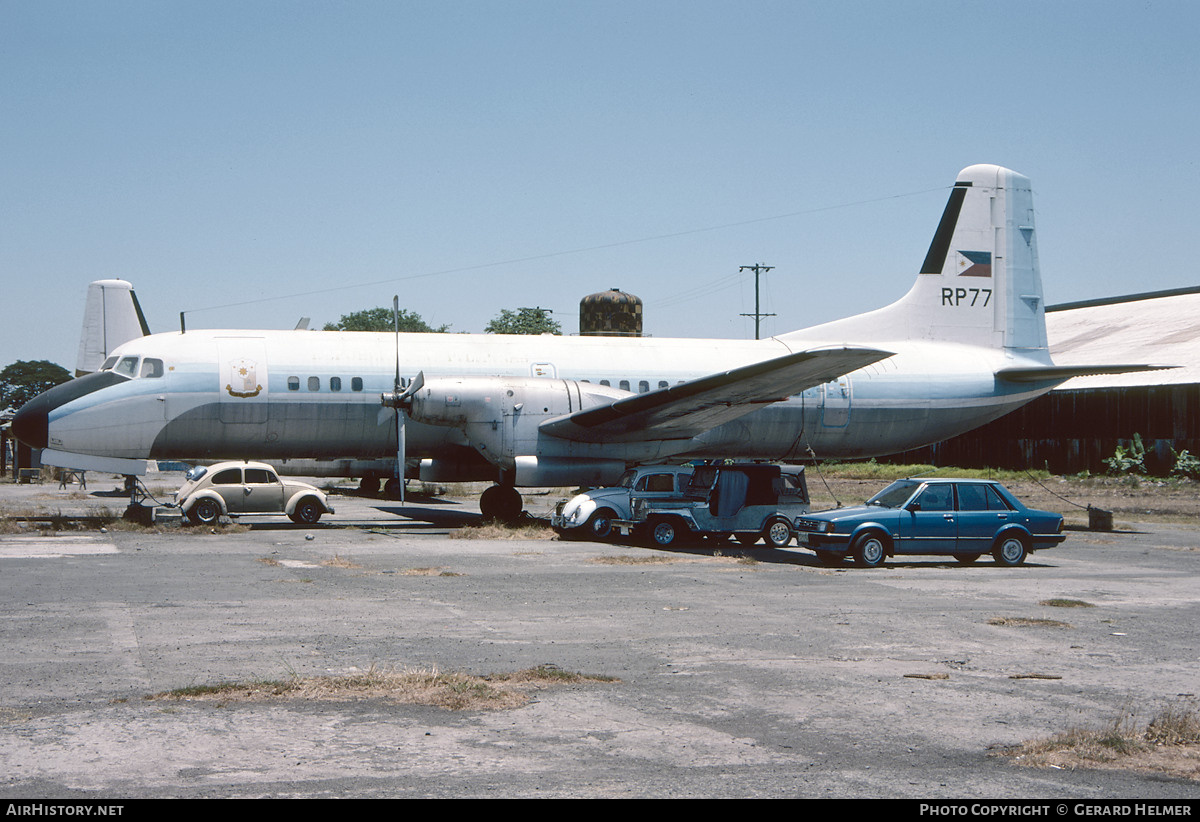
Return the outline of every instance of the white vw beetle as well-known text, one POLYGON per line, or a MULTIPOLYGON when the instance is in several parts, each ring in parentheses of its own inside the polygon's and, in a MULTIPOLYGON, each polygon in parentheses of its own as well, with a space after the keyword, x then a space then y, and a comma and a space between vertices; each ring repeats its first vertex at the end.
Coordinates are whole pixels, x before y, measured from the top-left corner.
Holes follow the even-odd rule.
POLYGON ((633 498, 663 499, 681 495, 693 471, 692 466, 648 465, 634 468, 625 472, 614 487, 595 489, 580 494, 564 502, 560 502, 551 518, 551 524, 559 533, 580 536, 597 540, 606 540, 611 534, 613 520, 630 519, 633 498))
POLYGON ((324 493, 312 485, 294 480, 281 480, 272 466, 256 462, 224 462, 209 466, 196 466, 186 473, 184 485, 176 493, 177 505, 190 521, 197 524, 212 524, 223 515, 229 516, 285 514, 298 524, 310 525, 317 523, 323 514, 333 512, 324 493))

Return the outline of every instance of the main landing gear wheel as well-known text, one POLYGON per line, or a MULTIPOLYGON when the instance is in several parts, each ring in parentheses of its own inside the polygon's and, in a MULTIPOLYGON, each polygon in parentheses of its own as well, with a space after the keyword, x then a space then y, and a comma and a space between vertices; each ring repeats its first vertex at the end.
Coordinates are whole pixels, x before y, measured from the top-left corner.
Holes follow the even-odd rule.
POLYGON ((480 498, 480 509, 484 519, 493 519, 505 522, 514 522, 519 518, 523 510, 523 500, 514 487, 510 486, 493 485, 484 491, 480 498))

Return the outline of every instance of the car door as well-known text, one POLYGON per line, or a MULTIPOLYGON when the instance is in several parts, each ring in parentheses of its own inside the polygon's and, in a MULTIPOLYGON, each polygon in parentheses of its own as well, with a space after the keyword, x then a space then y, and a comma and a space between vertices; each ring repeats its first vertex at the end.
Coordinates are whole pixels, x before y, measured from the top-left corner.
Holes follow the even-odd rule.
POLYGON ((244 468, 243 499, 243 513, 280 513, 283 509, 284 488, 274 471, 265 468, 248 467, 244 468))
POLYGON ((1010 519, 1012 511, 991 485, 984 483, 958 483, 958 529, 957 552, 982 554, 990 551, 996 534, 1010 519))
POLYGON ((906 513, 900 517, 900 536, 895 545, 896 553, 948 554, 956 552, 957 527, 953 485, 949 483, 936 483, 926 485, 906 507, 906 513))
POLYGON ((213 491, 223 498, 228 513, 232 515, 243 513, 243 482, 242 469, 238 467, 224 468, 213 475, 210 486, 213 491))

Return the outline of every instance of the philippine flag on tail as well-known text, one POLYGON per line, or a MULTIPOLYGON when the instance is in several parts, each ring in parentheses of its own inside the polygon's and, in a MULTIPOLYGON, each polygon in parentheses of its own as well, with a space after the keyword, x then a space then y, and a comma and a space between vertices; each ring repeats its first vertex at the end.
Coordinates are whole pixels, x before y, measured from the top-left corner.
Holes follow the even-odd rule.
POLYGON ((984 277, 989 279, 992 275, 992 256, 990 252, 978 251, 957 251, 964 259, 959 261, 960 267, 965 267, 957 276, 984 277))

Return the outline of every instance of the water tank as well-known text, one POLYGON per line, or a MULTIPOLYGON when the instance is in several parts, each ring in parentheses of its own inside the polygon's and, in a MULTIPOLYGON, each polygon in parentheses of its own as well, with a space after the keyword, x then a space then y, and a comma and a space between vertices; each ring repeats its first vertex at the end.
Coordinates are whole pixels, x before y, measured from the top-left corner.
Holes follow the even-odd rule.
POLYGON ((589 295, 581 300, 579 325, 580 335, 631 336, 641 336, 643 327, 643 309, 641 299, 631 294, 625 293, 616 288, 589 295))

